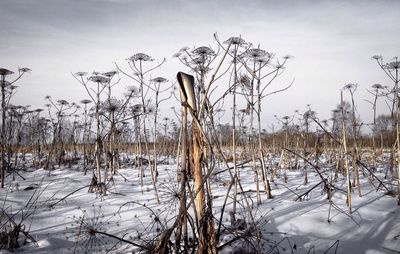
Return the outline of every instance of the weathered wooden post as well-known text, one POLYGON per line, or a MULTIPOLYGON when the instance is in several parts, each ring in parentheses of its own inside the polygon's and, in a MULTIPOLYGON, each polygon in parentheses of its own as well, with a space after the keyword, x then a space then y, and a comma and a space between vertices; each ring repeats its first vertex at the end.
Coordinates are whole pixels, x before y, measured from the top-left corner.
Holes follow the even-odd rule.
MULTIPOLYGON (((191 137, 192 145, 189 156, 193 162, 193 175, 195 188, 196 198, 195 206, 197 218, 201 218, 203 208, 204 204, 204 192, 202 182, 201 155, 201 144, 198 127, 194 124, 192 124, 191 129, 191 137)), ((192 117, 195 117, 197 111, 196 100, 194 90, 194 77, 185 73, 179 72, 177 76, 180 87, 181 100, 182 104, 182 124, 186 126, 187 120, 187 110, 190 109, 192 117)), ((186 154, 185 142, 183 142, 182 149, 182 155, 186 154)), ((187 131, 185 126, 183 130, 187 131)), ((185 132, 183 134, 185 137, 185 132)))
MULTIPOLYGON (((187 110, 189 110, 192 117, 191 134, 191 147, 189 157, 192 161, 195 196, 195 208, 198 221, 198 232, 199 236, 197 253, 205 253, 212 254, 216 253, 216 240, 212 212, 212 207, 206 207, 205 202, 204 179, 201 164, 202 158, 202 153, 204 145, 198 120, 197 109, 194 85, 194 77, 185 73, 179 72, 177 78, 180 86, 180 90, 182 105, 182 123, 184 130, 186 130, 187 110)), ((186 163, 186 143, 183 139, 182 146, 182 163, 186 163)), ((186 133, 182 131, 182 137, 186 137, 186 133)))
POLYGON ((184 87, 184 83, 194 83, 193 77, 179 72, 177 75, 177 79, 179 83, 180 87, 180 95, 182 104, 181 111, 181 129, 180 133, 181 151, 181 165, 180 184, 181 188, 180 201, 180 214, 182 214, 180 224, 177 231, 176 237, 177 241, 175 241, 179 244, 182 233, 182 229, 183 227, 184 241, 184 249, 185 251, 187 246, 188 240, 187 234, 186 201, 186 194, 187 170, 187 157, 188 159, 187 148, 187 96, 184 87))

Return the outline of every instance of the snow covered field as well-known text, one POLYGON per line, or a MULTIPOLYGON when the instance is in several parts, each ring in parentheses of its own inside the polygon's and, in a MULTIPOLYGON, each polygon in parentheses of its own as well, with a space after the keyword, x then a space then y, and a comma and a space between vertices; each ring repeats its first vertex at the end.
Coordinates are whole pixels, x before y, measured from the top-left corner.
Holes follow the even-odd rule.
MULTIPOLYGON (((38 242, 24 244, 15 251, 19 253, 137 253, 138 249, 130 243, 145 245, 151 242, 153 238, 166 229, 166 225, 172 225, 178 210, 178 184, 176 178, 176 164, 159 166, 158 186, 160 197, 160 205, 156 201, 149 173, 145 176, 145 185, 141 187, 137 169, 127 168, 119 170, 129 181, 118 175, 114 176, 114 182, 109 182, 108 195, 103 197, 88 192, 86 186, 90 183, 91 173, 84 176, 80 167, 58 169, 51 171, 30 169, 19 173, 27 180, 18 177, 13 183, 8 176, 8 189, 0 190, 1 207, 18 223, 25 216, 22 222, 26 231, 38 242), (118 238, 131 242, 121 242, 118 238)), ((346 194, 340 190, 334 190, 331 204, 320 184, 301 201, 294 201, 298 196, 320 182, 319 177, 311 168, 308 175, 309 183, 304 186, 304 175, 299 171, 288 171, 288 182, 284 183, 283 177, 276 178, 271 184, 273 199, 268 199, 262 193, 262 204, 257 207, 255 191, 254 175, 250 167, 240 168, 240 177, 243 188, 249 201, 256 224, 261 233, 265 253, 400 253, 400 212, 395 199, 377 187, 377 181, 369 182, 368 176, 361 176, 362 192, 363 196, 359 198, 355 190, 352 194, 352 205, 353 213, 349 216, 346 204, 346 194)), ((230 220, 231 198, 225 211, 219 246, 223 244, 246 231, 250 217, 246 210, 243 195, 239 195, 236 219, 243 222, 242 227, 234 231, 229 229, 230 220)), ((214 215, 217 221, 220 217, 220 208, 224 200, 230 178, 227 171, 212 177, 214 215)), ((251 243, 253 236, 249 235, 248 240, 237 240, 221 249, 221 253, 240 253, 240 247, 251 243)), ((339 189, 346 189, 342 178, 334 185, 339 189)), ((26 238, 21 234, 20 243, 26 238)), ((384 173, 378 173, 382 180, 384 173)), ((0 253, 9 253, 2 249, 0 253)))

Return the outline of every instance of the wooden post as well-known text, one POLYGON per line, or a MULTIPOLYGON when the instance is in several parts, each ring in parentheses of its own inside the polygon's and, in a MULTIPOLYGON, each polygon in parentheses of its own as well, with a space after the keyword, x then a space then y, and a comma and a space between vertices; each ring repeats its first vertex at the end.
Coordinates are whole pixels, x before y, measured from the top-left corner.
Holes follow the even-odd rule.
POLYGON ((205 202, 205 196, 202 167, 201 162, 203 158, 203 149, 204 145, 203 138, 201 134, 201 128, 198 124, 197 111, 196 99, 194 91, 194 77, 185 73, 179 72, 177 78, 180 86, 182 105, 183 108, 187 108, 190 112, 192 116, 191 139, 192 145, 189 156, 193 163, 193 174, 195 194, 195 208, 197 217, 199 221, 198 230, 198 240, 197 253, 200 254, 204 253, 211 254, 217 253, 216 246, 216 237, 213 220, 211 202, 209 195, 208 197, 207 208, 205 202))

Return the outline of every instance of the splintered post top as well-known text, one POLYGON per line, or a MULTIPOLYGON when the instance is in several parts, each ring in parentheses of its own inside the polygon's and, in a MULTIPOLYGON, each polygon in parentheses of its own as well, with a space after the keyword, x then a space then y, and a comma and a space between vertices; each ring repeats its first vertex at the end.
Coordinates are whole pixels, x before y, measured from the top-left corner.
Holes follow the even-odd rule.
POLYGON ((181 96, 182 103, 186 103, 190 106, 193 111, 196 111, 197 109, 196 105, 196 101, 194 89, 194 77, 191 75, 182 72, 178 72, 177 77, 180 86, 181 96))

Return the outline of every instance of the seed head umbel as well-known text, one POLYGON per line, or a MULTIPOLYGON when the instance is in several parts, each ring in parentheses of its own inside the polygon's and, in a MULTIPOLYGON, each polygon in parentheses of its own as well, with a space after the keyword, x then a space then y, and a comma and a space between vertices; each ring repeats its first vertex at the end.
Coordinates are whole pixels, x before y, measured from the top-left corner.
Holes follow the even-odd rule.
POLYGON ((143 53, 138 53, 136 54, 135 54, 128 59, 129 60, 133 62, 138 61, 145 61, 143 62, 149 61, 153 61, 154 59, 148 55, 143 53))
POLYGON ((78 72, 74 74, 77 76, 78 76, 82 77, 87 75, 87 72, 78 72))
POLYGON ((373 87, 371 88, 377 89, 375 90, 384 89, 384 87, 380 84, 375 84, 371 86, 373 87))
POLYGON ((110 80, 109 78, 102 76, 98 75, 94 75, 90 77, 89 76, 89 80, 93 82, 98 83, 104 84, 109 82, 110 80))
POLYGON ((9 70, 4 68, 0 68, 0 75, 5 76, 13 74, 15 72, 13 72, 9 70))
POLYGON ((102 75, 107 77, 111 79, 113 77, 119 72, 115 71, 108 71, 110 72, 106 72, 102 74, 102 75))
POLYGON ((162 77, 157 77, 152 79, 149 81, 156 83, 163 83, 168 82, 168 80, 162 77))
POLYGON ((400 60, 399 62, 396 58, 395 61, 394 61, 387 63, 383 66, 385 69, 392 70, 399 70, 400 68, 400 60))
POLYGON ((31 70, 31 69, 24 67, 18 69, 19 73, 24 73, 32 71, 31 70))
POLYGON ((193 50, 192 53, 200 56, 210 56, 215 55, 215 53, 211 48, 204 46, 200 47, 199 47, 193 50))
POLYGON ((86 105, 88 104, 92 102, 92 101, 88 99, 84 99, 79 102, 86 105))
POLYGON ((240 37, 232 37, 230 38, 224 42, 224 44, 228 44, 230 43, 234 45, 240 45, 238 46, 246 45, 246 44, 245 40, 240 37))

